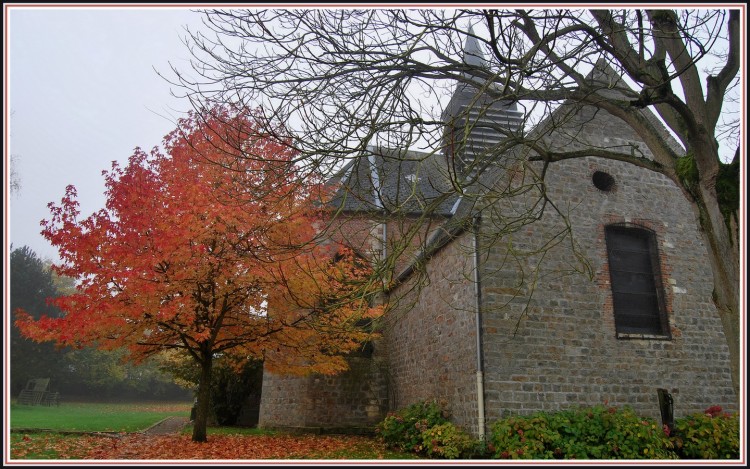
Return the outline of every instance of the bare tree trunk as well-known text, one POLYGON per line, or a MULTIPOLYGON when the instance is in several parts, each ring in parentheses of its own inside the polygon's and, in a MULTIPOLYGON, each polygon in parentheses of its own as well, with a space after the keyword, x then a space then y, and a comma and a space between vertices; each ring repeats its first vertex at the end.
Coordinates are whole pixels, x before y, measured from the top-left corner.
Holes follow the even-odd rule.
POLYGON ((196 413, 195 417, 192 437, 192 441, 199 442, 207 442, 207 424, 210 408, 210 391, 212 375, 212 357, 209 352, 204 358, 201 364, 201 372, 198 391, 196 413))
POLYGON ((698 202, 700 213, 700 222, 704 238, 706 242, 713 275, 714 286, 713 299, 722 322, 723 330, 729 349, 731 373, 735 394, 739 397, 740 332, 739 327, 739 290, 740 286, 739 271, 739 241, 732 229, 733 223, 728 223, 721 211, 714 191, 708 190, 701 184, 700 191, 703 202, 698 202))

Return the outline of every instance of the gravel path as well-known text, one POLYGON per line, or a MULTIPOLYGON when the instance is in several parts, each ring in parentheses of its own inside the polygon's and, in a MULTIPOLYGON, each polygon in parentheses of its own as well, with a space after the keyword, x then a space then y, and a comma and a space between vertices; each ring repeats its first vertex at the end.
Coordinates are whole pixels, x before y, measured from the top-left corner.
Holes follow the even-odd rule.
POLYGON ((146 435, 163 435, 177 433, 186 425, 190 422, 188 417, 171 416, 146 429, 143 433, 146 435))

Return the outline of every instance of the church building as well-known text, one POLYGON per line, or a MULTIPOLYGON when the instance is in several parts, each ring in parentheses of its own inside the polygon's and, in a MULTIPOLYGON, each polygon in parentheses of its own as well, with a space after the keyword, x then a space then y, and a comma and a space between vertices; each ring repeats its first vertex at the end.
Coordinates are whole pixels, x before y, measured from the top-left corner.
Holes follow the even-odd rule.
MULTIPOLYGON (((675 418, 718 404, 728 411, 739 410, 731 380, 728 348, 712 297, 712 273, 695 215, 680 189, 667 176, 629 163, 589 155, 546 165, 533 152, 504 146, 523 127, 526 115, 518 103, 493 99, 492 90, 469 79, 461 82, 442 115, 447 127, 442 147, 430 153, 406 149, 371 147, 360 157, 350 161, 332 181, 341 185, 334 202, 338 235, 383 272, 385 313, 380 326, 381 337, 350 359, 351 369, 341 375, 294 377, 264 373, 258 423, 259 427, 329 431, 372 429, 388 413, 422 400, 438 400, 448 411, 452 422, 477 436, 485 434, 494 421, 507 416, 601 404, 632 407, 638 415, 660 418, 657 389, 667 389, 673 397, 675 418)), ((551 149, 630 146, 651 157, 647 146, 627 124, 605 111, 577 103, 564 103, 525 134, 551 149)), ((470 36, 464 48, 464 61, 474 66, 487 66, 477 41, 470 36)), ((587 78, 604 86, 617 78, 607 66, 599 63, 587 78)))

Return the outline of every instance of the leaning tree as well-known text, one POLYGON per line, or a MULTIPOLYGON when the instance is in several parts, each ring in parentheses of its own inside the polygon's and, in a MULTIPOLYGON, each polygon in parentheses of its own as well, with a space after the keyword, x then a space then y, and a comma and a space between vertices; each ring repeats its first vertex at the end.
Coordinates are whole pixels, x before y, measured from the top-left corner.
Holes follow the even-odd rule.
MULTIPOLYGON (((309 169, 324 173, 339 166, 344 160, 361 156, 371 144, 405 148, 426 148, 441 152, 448 143, 444 138, 447 122, 439 116, 449 90, 457 82, 480 89, 491 99, 475 101, 473 112, 480 114, 490 109, 493 102, 516 102, 524 109, 524 122, 515 129, 497 128, 506 138, 493 151, 507 153, 521 148, 545 166, 567 159, 594 156, 628 162, 665 175, 679 187, 692 206, 706 243, 713 273, 714 297, 728 343, 735 391, 739 389, 740 331, 739 166, 741 149, 738 91, 741 63, 741 8, 717 9, 651 10, 630 9, 602 10, 397 9, 205 10, 204 30, 190 32, 185 41, 193 56, 191 71, 173 69, 176 89, 197 104, 238 100, 262 104, 274 118, 295 126, 291 143, 309 169), (613 147, 586 145, 569 150, 552 147, 533 135, 534 124, 544 121, 563 103, 592 106, 618 117, 646 143, 647 149, 632 145, 613 147), (593 81, 586 78, 597 63, 611 71, 609 81, 593 81), (469 37, 479 50, 474 59, 464 60, 461 49, 469 37), (679 144, 670 146, 664 127, 679 144), (645 117, 645 108, 659 119, 645 117)), ((471 171, 453 173, 454 190, 467 194, 485 168, 480 164, 471 171)))

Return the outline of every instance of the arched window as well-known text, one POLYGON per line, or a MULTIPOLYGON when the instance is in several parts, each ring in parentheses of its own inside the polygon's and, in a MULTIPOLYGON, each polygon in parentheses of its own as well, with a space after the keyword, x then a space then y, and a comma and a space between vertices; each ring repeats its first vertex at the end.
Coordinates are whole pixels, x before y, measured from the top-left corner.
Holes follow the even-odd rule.
POLYGON ((655 235, 650 230, 619 225, 609 225, 605 230, 616 332, 621 338, 651 336, 656 336, 660 338, 669 338, 669 330, 660 270, 658 250, 655 235))

